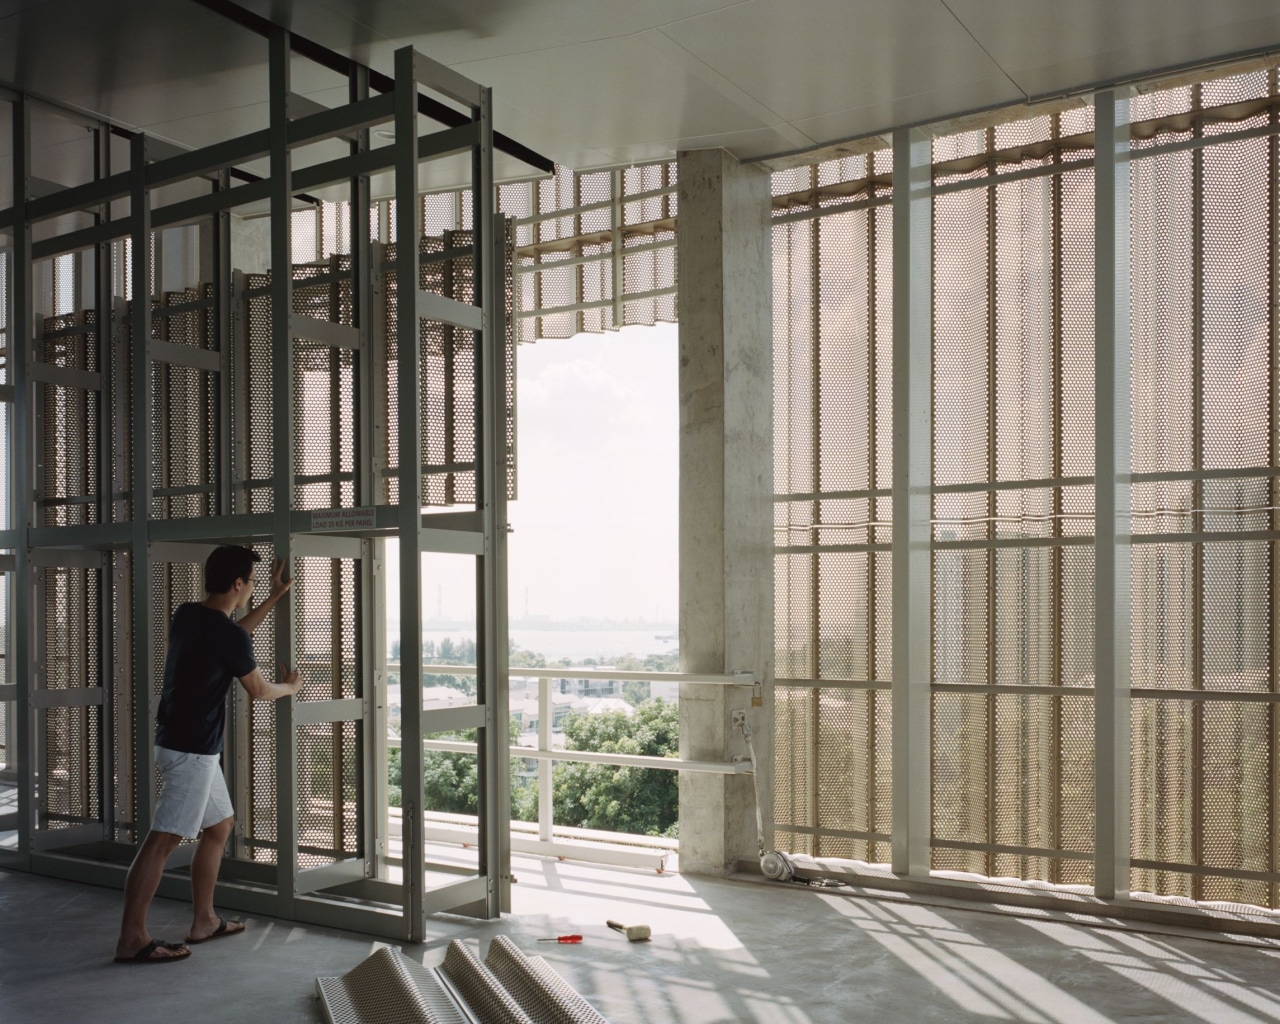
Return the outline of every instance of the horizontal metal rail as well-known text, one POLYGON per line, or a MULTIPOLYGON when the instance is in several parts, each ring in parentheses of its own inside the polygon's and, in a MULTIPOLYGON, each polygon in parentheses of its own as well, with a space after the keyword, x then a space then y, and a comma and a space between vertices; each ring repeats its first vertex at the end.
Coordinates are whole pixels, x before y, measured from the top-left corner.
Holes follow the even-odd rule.
MULTIPOLYGON (((626 204, 674 194, 678 191, 678 185, 672 185, 633 194, 624 194, 618 197, 575 206, 557 209, 514 219, 513 223, 517 226, 528 226, 590 212, 610 209, 617 203, 626 204)), ((669 161, 661 161, 641 166, 661 166, 669 161)), ((632 225, 618 225, 622 227, 632 225)))
MULTIPOLYGON (((602 252, 537 263, 525 263, 515 267, 516 272, 522 274, 534 274, 612 260, 616 254, 611 248, 602 252)), ((676 247, 676 239, 663 239, 650 244, 621 250, 620 255, 643 254, 676 247)), ((516 248, 516 258, 530 259, 543 255, 542 251, 525 251, 536 249, 536 246, 516 248)), ((664 222, 648 222, 647 224, 634 226, 640 228, 663 223, 664 222)), ((565 241, 575 241, 578 239, 569 239, 565 241)))
MULTIPOLYGON (((614 307, 615 298, 602 299, 551 307, 519 311, 517 317, 523 319, 538 317, 546 317, 566 313, 580 312, 588 310, 614 307)), ((677 294, 676 286, 671 286, 647 291, 621 295, 617 301, 624 303, 677 294)))
MULTIPOLYGON (((635 755, 561 749, 545 749, 512 745, 508 748, 511 756, 528 760, 555 762, 560 761, 599 764, 620 767, 632 767, 726 775, 751 773, 750 761, 705 762, 647 755, 635 755)), ((478 751, 478 743, 465 741, 423 739, 423 749, 432 751, 475 755, 478 751)), ((388 735, 388 748, 399 749, 403 743, 402 736, 388 735)), ((428 709, 423 713, 429 723, 432 712, 428 709)))
MULTIPOLYGON (((637 681, 667 681, 703 685, 752 686, 756 684, 754 673, 745 671, 731 674, 705 674, 670 672, 658 672, 560 667, 513 667, 508 670, 511 677, 544 680, 566 679, 637 681)), ((478 669, 474 665, 423 664, 422 672, 441 675, 475 676, 478 669)))

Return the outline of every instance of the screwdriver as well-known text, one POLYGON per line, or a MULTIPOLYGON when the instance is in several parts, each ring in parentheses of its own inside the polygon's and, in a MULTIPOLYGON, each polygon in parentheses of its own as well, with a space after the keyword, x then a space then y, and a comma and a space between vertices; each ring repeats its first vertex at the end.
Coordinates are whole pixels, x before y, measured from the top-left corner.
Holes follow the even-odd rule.
POLYGON ((541 938, 536 941, 543 942, 553 942, 574 944, 583 942, 583 936, 580 934, 570 934, 568 935, 562 935, 552 938, 541 938))

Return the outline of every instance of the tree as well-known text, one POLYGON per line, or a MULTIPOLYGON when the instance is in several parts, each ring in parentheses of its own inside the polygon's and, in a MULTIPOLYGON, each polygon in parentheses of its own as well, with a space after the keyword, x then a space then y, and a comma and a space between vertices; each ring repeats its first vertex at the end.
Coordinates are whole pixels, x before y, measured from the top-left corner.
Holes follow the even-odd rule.
POLYGON ((637 707, 651 698, 651 683, 647 681, 631 680, 625 680, 622 684, 622 698, 632 705, 637 707))
MULTIPOLYGON (((558 824, 610 831, 655 835, 673 835, 678 822, 678 782, 674 771, 568 762, 560 762, 554 769, 554 816, 558 824)), ((648 700, 638 706, 632 716, 619 711, 596 715, 573 714, 565 720, 566 749, 671 757, 678 756, 678 707, 659 700, 648 700)))
MULTIPOLYGON (((478 810, 478 771, 476 755, 432 750, 424 752, 423 766, 424 788, 424 808, 429 811, 457 814, 476 814, 478 810)), ((508 767, 513 816, 518 820, 537 821, 537 785, 520 778, 517 773, 518 759, 513 759, 508 767)), ((388 803, 394 807, 402 806, 402 761, 400 748, 393 748, 388 753, 388 803)), ((461 733, 445 734, 439 738, 476 742, 476 730, 469 730, 461 733)))

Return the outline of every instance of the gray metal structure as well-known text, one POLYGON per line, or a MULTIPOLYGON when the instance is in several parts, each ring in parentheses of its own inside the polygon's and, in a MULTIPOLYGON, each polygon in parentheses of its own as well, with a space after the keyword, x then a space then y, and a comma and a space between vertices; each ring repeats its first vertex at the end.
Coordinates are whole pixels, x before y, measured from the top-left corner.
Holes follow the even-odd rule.
MULTIPOLYGON (((176 603, 202 597, 200 564, 214 543, 237 542, 289 558, 296 586, 254 640, 264 673, 296 665, 304 677, 298 697, 268 705, 233 696, 224 758, 239 821, 215 898, 225 907, 420 941, 428 914, 446 910, 494 918, 509 904, 507 749, 506 503, 512 468, 510 252, 494 203, 491 92, 407 47, 396 52, 393 88, 371 95, 368 69, 352 64, 347 105, 327 110, 293 96, 291 36, 278 28, 270 36, 270 128, 188 153, 134 134, 122 169, 120 132, 104 122, 87 123, 96 151, 93 181, 46 190, 31 169, 31 119, 50 110, 27 96, 4 94, 13 112, 14 196, 0 223, 13 240, 5 256, 3 400, 11 449, 9 518, 0 534, 10 625, 3 663, 4 774, 14 806, 0 803, 0 866, 118 886, 149 823, 155 795, 152 737, 168 620, 176 603), (421 622, 422 553, 436 550, 474 558, 476 564, 478 683, 474 705, 424 713, 420 687, 403 687, 403 737, 475 728, 482 789, 477 869, 464 876, 431 870, 423 844, 422 745, 403 744, 404 863, 388 857, 385 623, 380 599, 384 538, 399 539, 402 620, 421 622), (470 153, 475 229, 440 244, 371 244, 369 175, 394 170, 399 240, 416 240, 420 163, 470 153), (292 265, 291 210, 306 190, 345 184, 350 190, 352 252, 322 265, 292 265), (270 275, 232 270, 232 210, 270 202, 270 275), (165 293, 160 230, 198 223, 203 265, 199 288, 165 293), (48 285, 70 265, 76 302, 67 316, 36 317, 48 285), (465 123, 423 133, 424 89, 466 112, 465 123), (298 149, 337 142, 349 155, 294 167, 298 149), (270 177, 258 180, 236 168, 266 158, 270 177), (373 146, 371 128, 393 127, 394 142, 373 146)), ((400 653, 406 681, 422 674, 422 630, 404 628, 400 653)), ((181 852, 162 881, 161 894, 186 896, 181 852)))

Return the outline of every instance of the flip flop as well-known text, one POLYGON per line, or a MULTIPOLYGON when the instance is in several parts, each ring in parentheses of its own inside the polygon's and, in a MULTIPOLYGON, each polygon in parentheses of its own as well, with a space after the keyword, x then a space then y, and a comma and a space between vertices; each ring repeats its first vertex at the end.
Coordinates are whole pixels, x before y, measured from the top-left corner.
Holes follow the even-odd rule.
POLYGON ((190 951, 183 943, 170 943, 153 940, 131 957, 116 956, 113 962, 128 964, 153 964, 177 962, 190 957, 190 951), (158 957, 151 956, 159 947, 172 951, 177 955, 158 957))
POLYGON ((207 937, 199 939, 187 938, 185 942, 189 945, 199 944, 223 937, 239 934, 245 930, 243 922, 237 918, 230 922, 219 916, 219 924, 216 930, 207 937), (234 930, 228 930, 228 924, 238 924, 241 926, 234 930))

